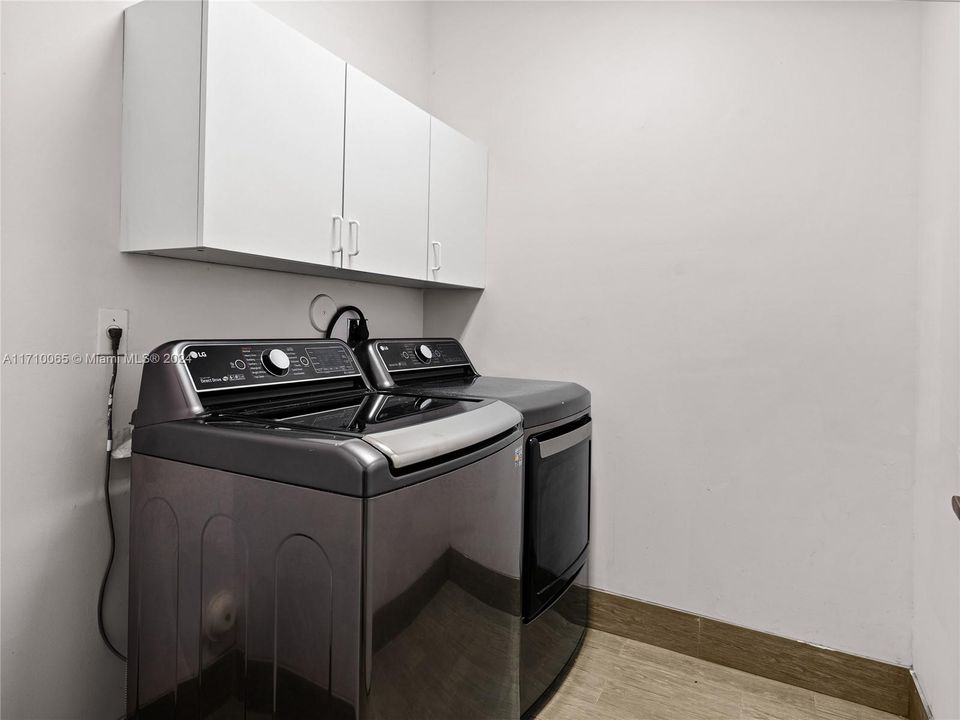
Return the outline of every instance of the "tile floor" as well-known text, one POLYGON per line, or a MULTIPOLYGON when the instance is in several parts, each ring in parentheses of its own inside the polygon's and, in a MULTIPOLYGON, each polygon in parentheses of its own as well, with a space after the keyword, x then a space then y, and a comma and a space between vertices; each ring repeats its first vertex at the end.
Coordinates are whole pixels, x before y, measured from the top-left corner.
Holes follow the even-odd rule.
POLYGON ((561 686, 537 716, 537 720, 889 720, 896 720, 896 716, 842 700, 753 675, 603 632, 591 630, 586 636, 580 655, 561 686))

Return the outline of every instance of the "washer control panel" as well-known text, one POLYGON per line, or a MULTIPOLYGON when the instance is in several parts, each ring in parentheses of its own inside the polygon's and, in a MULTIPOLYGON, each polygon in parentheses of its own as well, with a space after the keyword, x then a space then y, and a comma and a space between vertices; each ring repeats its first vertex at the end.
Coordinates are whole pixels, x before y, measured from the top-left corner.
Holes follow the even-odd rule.
POLYGON ((324 380, 360 376, 360 371, 352 354, 346 346, 338 342, 290 343, 280 341, 275 343, 247 343, 189 344, 183 347, 181 356, 171 360, 184 363, 197 392, 315 380, 324 380))
POLYGON ((467 365, 471 363, 459 342, 451 339, 435 340, 381 340, 376 342, 376 349, 387 371, 391 373, 434 367, 445 367, 467 365))

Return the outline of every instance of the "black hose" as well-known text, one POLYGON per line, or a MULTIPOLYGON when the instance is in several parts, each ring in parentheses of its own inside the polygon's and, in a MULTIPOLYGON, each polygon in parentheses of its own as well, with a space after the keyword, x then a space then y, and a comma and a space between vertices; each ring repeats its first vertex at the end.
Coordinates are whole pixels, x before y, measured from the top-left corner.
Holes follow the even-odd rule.
POLYGON ((97 614, 98 627, 101 638, 109 650, 118 658, 123 661, 127 660, 126 656, 118 650, 109 638, 104 624, 103 611, 105 592, 114 561, 116 548, 116 538, 110 494, 110 477, 111 479, 113 428, 112 422, 113 410, 113 399, 118 370, 118 363, 119 334, 114 340, 112 359, 112 370, 107 403, 107 444, 104 480, 104 492, 110 540, 109 558, 104 572, 99 591, 97 614))
POLYGON ((363 312, 358 307, 351 305, 345 305, 338 308, 328 324, 326 332, 326 337, 331 338, 337 322, 340 320, 342 316, 348 312, 352 312, 358 315, 358 319, 365 319, 363 312))
POLYGON ((347 344, 351 349, 355 350, 358 346, 369 338, 369 331, 367 325, 367 320, 362 312, 358 307, 350 305, 346 305, 339 308, 333 316, 327 328, 326 338, 331 338, 336 324, 344 314, 350 312, 354 313, 358 316, 356 320, 351 319, 349 325, 347 344))

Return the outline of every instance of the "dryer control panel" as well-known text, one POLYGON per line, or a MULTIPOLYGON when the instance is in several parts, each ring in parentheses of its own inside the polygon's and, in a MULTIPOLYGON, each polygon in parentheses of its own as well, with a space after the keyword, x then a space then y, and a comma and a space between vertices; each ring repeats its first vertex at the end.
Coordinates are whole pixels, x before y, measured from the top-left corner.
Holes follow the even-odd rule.
POLYGON ((422 369, 426 367, 445 367, 469 365, 470 361, 459 342, 451 339, 423 339, 417 340, 398 339, 394 340, 377 340, 374 346, 386 370, 390 373, 422 369))
POLYGON ((361 376, 360 371, 352 354, 345 344, 335 341, 303 342, 275 341, 264 341, 252 343, 185 343, 178 349, 177 356, 171 358, 171 362, 182 362, 186 368, 195 390, 200 393, 216 390, 343 378, 361 376))

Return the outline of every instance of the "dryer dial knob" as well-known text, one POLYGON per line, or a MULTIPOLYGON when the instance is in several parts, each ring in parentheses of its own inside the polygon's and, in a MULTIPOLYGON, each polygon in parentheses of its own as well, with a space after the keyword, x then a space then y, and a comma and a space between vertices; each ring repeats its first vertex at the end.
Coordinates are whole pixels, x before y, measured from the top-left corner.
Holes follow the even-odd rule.
POLYGON ((277 376, 282 376, 288 372, 290 365, 290 360, 288 355, 282 350, 276 348, 264 352, 261 357, 261 361, 265 369, 270 373, 277 376))
POLYGON ((422 362, 427 363, 431 361, 433 357, 433 353, 429 346, 422 344, 417 347, 415 352, 417 356, 422 362))

